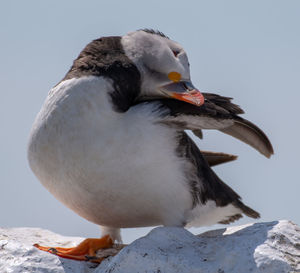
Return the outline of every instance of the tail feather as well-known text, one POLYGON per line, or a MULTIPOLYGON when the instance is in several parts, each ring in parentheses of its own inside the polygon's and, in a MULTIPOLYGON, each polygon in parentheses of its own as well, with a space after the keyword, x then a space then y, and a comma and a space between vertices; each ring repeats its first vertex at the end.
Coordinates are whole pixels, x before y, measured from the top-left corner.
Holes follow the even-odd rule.
POLYGON ((237 158, 237 156, 235 155, 218 152, 205 151, 201 150, 201 152, 205 159, 208 163, 210 167, 236 160, 237 158))
POLYGON ((254 210, 247 206, 239 200, 236 200, 231 204, 242 211, 243 214, 242 214, 240 213, 234 214, 230 216, 228 216, 224 219, 218 222, 220 224, 229 224, 238 220, 244 216, 242 215, 244 214, 247 216, 255 219, 260 218, 260 214, 254 210))
POLYGON ((255 219, 260 218, 260 214, 256 211, 247 206, 242 202, 239 200, 235 200, 233 203, 234 206, 237 207, 242 210, 243 213, 249 217, 253 218, 255 219))

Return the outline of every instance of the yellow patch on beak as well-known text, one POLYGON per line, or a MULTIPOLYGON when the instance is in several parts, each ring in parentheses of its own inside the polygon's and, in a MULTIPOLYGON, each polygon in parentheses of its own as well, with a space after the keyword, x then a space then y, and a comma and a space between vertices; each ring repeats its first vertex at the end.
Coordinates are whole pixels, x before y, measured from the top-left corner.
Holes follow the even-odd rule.
POLYGON ((175 83, 179 82, 181 79, 181 74, 177 72, 171 72, 168 74, 168 78, 175 83))

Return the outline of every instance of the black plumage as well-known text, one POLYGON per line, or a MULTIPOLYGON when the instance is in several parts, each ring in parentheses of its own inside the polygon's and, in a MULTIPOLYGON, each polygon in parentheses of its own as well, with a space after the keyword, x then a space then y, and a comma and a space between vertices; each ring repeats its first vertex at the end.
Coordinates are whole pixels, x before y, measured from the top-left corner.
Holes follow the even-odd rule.
MULTIPOLYGON (((188 117, 195 117, 199 118, 206 117, 222 122, 227 120, 232 121, 232 125, 225 128, 220 128, 219 130, 236 138, 248 144, 259 151, 267 157, 270 157, 274 152, 271 142, 261 129, 251 122, 239 116, 239 114, 243 114, 244 112, 239 106, 231 102, 231 98, 209 93, 203 93, 206 102, 200 107, 182 102, 177 100, 169 99, 160 100, 162 110, 163 109, 168 109, 168 111, 164 111, 170 118, 166 118, 165 123, 173 124, 177 126, 179 125, 185 129, 195 130, 195 128, 190 126, 188 122, 188 117), (184 116, 184 120, 180 118, 184 116)), ((199 137, 202 137, 201 133, 199 137)))
POLYGON ((119 112, 124 112, 128 110, 130 106, 132 106, 136 98, 140 92, 141 80, 140 74, 137 68, 133 63, 126 55, 121 44, 121 37, 117 36, 112 37, 102 37, 91 42, 85 47, 74 61, 72 66, 65 76, 62 81, 73 78, 78 78, 84 76, 94 76, 107 78, 112 80, 114 90, 110 95, 115 108, 119 112))

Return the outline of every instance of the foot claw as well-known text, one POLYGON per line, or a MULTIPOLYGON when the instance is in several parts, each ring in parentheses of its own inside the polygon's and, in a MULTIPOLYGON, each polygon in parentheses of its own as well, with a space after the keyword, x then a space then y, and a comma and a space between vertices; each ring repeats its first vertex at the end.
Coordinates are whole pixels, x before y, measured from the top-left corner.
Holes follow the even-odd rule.
POLYGON ((53 254, 57 254, 58 252, 56 248, 49 248, 48 251, 49 252, 53 254))
POLYGON ((105 258, 100 258, 96 256, 93 256, 85 255, 86 261, 95 262, 96 262, 101 259, 101 261, 105 258))

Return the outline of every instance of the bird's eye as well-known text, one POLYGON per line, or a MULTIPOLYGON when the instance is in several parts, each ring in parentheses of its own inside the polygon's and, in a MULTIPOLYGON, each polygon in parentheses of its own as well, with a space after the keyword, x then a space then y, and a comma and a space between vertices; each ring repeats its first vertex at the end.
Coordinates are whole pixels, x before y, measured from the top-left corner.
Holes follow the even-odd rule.
POLYGON ((177 57, 177 56, 179 53, 179 51, 173 50, 172 51, 175 57, 177 57))

